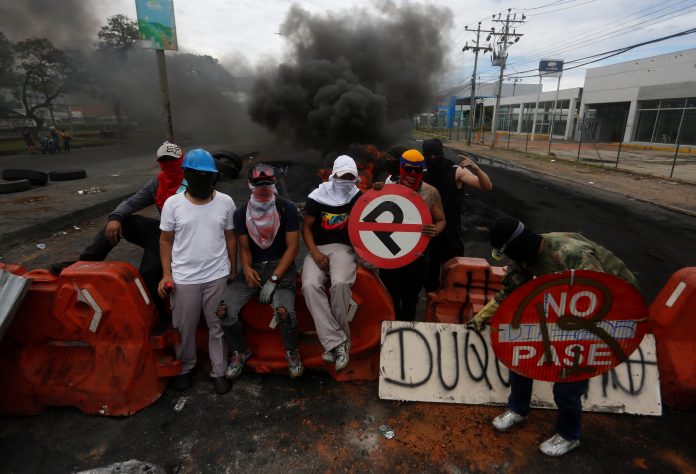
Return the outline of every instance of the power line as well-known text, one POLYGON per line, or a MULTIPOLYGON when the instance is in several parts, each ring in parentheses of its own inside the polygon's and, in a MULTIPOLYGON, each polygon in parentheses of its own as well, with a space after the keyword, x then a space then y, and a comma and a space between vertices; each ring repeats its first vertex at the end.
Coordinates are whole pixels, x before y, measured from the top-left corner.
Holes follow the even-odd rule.
POLYGON ((533 17, 546 14, 564 10, 576 7, 597 1, 598 0, 590 0, 583 3, 567 6, 566 7, 553 10, 544 12, 529 14, 531 15, 528 16, 533 17))

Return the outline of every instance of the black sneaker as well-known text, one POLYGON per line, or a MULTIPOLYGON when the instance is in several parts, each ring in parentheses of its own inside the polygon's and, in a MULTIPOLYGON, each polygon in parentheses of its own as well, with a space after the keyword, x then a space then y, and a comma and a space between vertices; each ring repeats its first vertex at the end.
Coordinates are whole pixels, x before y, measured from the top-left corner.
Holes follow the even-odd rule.
POLYGON ((59 276, 61 274, 62 270, 75 263, 77 262, 75 261, 63 261, 65 262, 60 262, 50 265, 49 270, 50 273, 55 276, 59 276))
POLYGON ((214 389, 217 394, 222 395, 228 393, 231 389, 233 384, 232 381, 223 376, 224 377, 217 377, 213 378, 214 389))
POLYGON ((171 384, 172 388, 177 391, 183 391, 191 387, 193 382, 192 377, 192 372, 187 373, 176 376, 172 379, 171 384))

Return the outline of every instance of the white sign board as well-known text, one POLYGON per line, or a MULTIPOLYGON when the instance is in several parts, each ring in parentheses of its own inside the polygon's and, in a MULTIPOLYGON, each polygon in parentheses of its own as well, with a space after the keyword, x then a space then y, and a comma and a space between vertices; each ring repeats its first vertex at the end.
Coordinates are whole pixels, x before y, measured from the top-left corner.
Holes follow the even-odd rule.
MULTIPOLYGON (((390 321, 383 321, 381 339, 379 394, 381 399, 456 403, 505 405, 509 394, 509 370, 495 358, 490 342, 489 331, 479 333, 463 325, 390 321)), ((628 360, 607 373, 590 380, 588 391, 583 398, 583 410, 588 411, 650 415, 661 415, 662 411, 654 336, 648 334, 628 360)), ((553 383, 536 381, 534 385, 532 408, 555 408, 552 391, 553 383)))

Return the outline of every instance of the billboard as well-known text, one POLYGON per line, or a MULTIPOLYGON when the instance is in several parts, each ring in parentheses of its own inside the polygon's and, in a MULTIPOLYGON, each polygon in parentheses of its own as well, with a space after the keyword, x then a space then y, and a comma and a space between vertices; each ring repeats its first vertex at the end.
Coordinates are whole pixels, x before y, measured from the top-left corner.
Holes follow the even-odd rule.
POLYGON ((561 77, 562 75, 564 60, 554 60, 542 59, 539 63, 539 75, 547 77, 561 77))
POLYGON ((146 48, 165 50, 178 50, 176 34, 173 0, 135 0, 138 20, 138 25, 141 41, 146 48))

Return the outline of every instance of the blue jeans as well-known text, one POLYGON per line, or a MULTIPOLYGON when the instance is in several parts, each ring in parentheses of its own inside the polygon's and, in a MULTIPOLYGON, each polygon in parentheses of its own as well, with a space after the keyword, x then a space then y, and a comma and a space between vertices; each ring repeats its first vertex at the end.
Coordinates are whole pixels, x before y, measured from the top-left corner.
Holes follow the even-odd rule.
MULTIPOLYGON (((558 413, 556 423, 556 432, 568 440, 576 440, 580 438, 581 430, 581 421, 582 407, 581 398, 588 386, 588 380, 573 382, 555 382, 553 388, 554 400, 558 408, 558 413)), ((510 371, 511 391, 508 402, 508 408, 522 416, 528 416, 533 384, 534 380, 510 371)))
MULTIPOLYGON (((283 338, 286 351, 292 351, 297 350, 298 342, 297 321, 294 306, 296 287, 296 270, 292 265, 280 279, 272 296, 272 306, 283 338)), ((224 294, 224 301, 227 308, 227 316, 220 321, 229 338, 229 328, 239 324, 239 314, 246 303, 260 292, 260 287, 248 287, 244 274, 240 271, 234 281, 228 284, 224 294)), ((270 278, 278 263, 277 261, 256 262, 252 263, 252 268, 259 274, 262 286, 270 278)), ((245 343, 232 335, 230 342, 235 346, 245 346, 245 343)), ((232 347, 242 353, 247 347, 232 347)))

